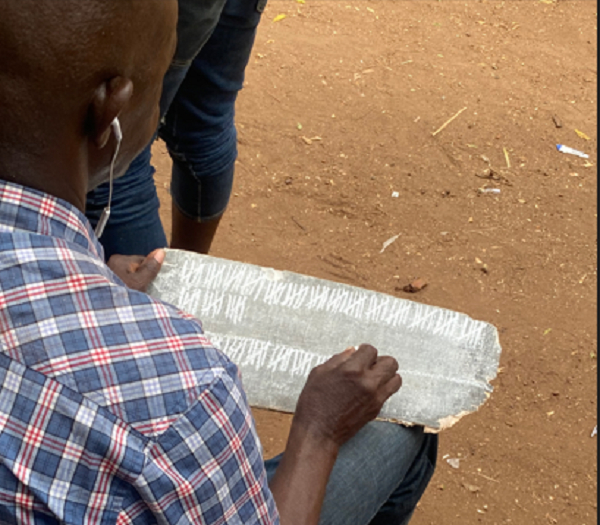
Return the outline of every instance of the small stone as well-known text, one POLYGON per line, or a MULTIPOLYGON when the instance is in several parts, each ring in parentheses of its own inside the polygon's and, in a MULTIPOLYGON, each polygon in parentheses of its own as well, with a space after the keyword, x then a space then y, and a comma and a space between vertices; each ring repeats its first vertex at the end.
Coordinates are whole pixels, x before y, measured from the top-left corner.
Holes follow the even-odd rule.
POLYGON ((463 482, 463 487, 472 493, 476 493, 480 491, 481 489, 480 487, 463 482))
POLYGON ((409 293, 416 293, 422 290, 427 287, 428 283, 423 279, 419 278, 417 279, 416 279, 410 283, 403 287, 403 291, 409 293))
POLYGON ((457 469, 459 468, 460 464, 460 459, 458 458, 448 458, 446 461, 452 468, 457 469))
POLYGON ((491 168, 487 168, 476 174, 477 177, 485 179, 494 180, 499 181, 497 180, 502 180, 502 177, 496 172, 492 169, 491 168))

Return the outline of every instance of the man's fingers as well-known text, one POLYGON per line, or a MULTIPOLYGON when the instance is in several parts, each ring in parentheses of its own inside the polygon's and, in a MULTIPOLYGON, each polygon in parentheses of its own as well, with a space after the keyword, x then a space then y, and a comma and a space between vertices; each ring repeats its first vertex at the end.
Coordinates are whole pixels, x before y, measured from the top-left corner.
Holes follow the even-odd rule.
POLYGON ((159 264, 159 268, 162 264, 163 263, 166 256, 166 253, 164 249, 158 249, 151 252, 148 256, 148 257, 152 257, 159 264))
POLYGON ((398 363, 396 359, 390 356, 379 356, 376 362, 372 369, 374 374, 377 379, 378 386, 382 385, 391 379, 397 372, 399 368, 398 363))
POLYGON ((386 383, 381 386, 379 391, 382 398, 383 403, 392 395, 399 391, 402 385, 402 377, 398 374, 394 374, 394 376, 386 383))
POLYGON ((146 257, 136 270, 135 272, 137 280, 142 290, 145 291, 150 284, 156 277, 161 269, 162 263, 164 260, 165 254, 164 250, 160 249, 154 251, 146 257))
POLYGON ((350 358, 356 351, 354 347, 350 347, 339 353, 332 356, 326 363, 328 367, 335 367, 339 365, 350 358))
POLYGON ((351 357, 353 364, 355 364, 361 368, 365 368, 369 369, 376 363, 377 357, 377 350, 373 346, 366 344, 361 344, 358 349, 351 357))

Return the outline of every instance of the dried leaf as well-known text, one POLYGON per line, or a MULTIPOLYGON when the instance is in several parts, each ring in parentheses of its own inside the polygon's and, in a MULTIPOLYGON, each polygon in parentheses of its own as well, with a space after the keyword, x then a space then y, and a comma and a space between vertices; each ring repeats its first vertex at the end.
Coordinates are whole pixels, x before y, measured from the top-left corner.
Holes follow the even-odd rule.
POLYGON ((278 22, 286 18, 288 16, 285 14, 280 14, 276 16, 275 16, 273 20, 273 22, 278 22))

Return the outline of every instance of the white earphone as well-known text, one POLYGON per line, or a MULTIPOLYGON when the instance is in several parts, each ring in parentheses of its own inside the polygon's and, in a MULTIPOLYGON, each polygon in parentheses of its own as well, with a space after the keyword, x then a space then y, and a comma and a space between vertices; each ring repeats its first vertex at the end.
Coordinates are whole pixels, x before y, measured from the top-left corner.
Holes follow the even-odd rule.
POLYGON ((123 137, 119 119, 116 117, 111 124, 111 128, 115 136, 117 142, 113 156, 111 160, 109 174, 109 197, 107 206, 103 210, 95 229, 96 238, 100 238, 105 228, 109 218, 110 217, 113 188, 114 168, 123 137))
POLYGON ((123 138, 122 132, 119 120, 117 116, 111 123, 111 127, 115 135, 115 136, 118 143, 117 149, 119 147, 121 142, 123 138))

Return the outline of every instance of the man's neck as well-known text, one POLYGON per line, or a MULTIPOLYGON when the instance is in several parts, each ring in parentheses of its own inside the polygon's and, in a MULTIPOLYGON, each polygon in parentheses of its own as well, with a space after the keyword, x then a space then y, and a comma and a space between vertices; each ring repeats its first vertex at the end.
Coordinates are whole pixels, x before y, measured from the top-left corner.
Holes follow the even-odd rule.
POLYGON ((80 211, 84 212, 87 189, 87 164, 81 160, 83 156, 63 148, 62 154, 43 155, 40 151, 25 152, 13 150, 9 152, 5 150, 0 152, 0 178, 4 180, 35 189, 61 199, 77 207, 80 211))

